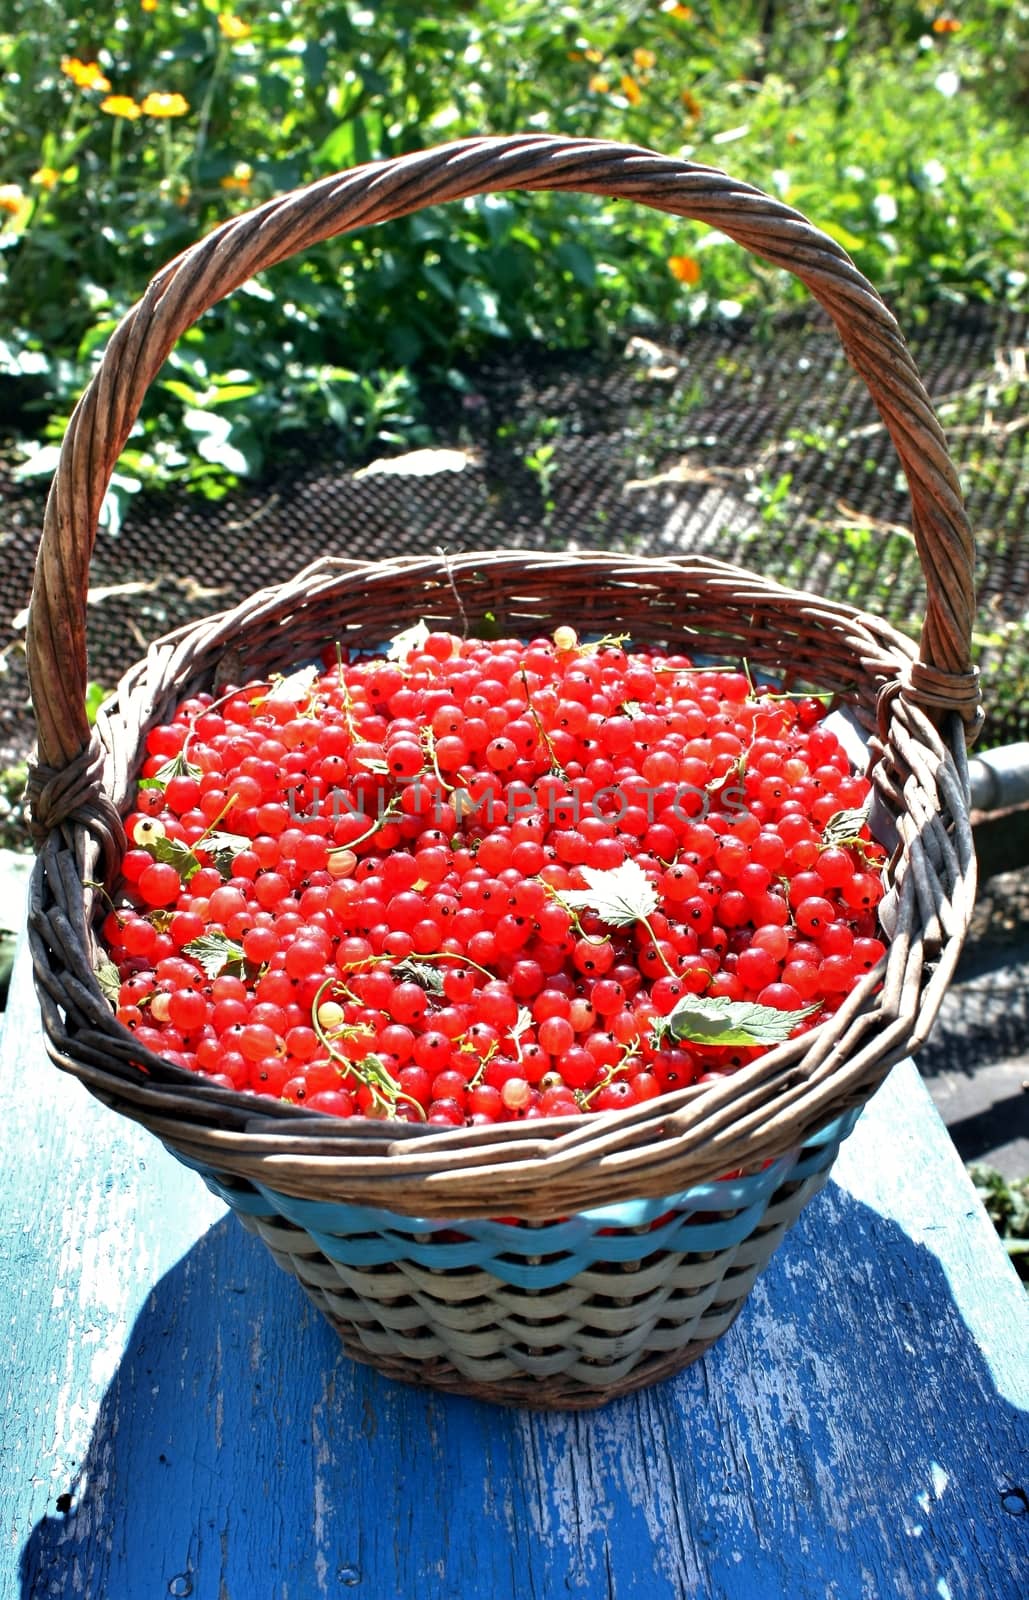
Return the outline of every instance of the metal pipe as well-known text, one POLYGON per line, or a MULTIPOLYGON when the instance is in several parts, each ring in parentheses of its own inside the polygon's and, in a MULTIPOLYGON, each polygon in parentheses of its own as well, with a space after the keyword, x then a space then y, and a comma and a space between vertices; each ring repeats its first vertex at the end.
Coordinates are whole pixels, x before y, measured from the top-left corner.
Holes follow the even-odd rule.
POLYGON ((969 761, 972 809, 986 812, 998 811, 1029 803, 1029 741, 1022 741, 983 752, 969 761))

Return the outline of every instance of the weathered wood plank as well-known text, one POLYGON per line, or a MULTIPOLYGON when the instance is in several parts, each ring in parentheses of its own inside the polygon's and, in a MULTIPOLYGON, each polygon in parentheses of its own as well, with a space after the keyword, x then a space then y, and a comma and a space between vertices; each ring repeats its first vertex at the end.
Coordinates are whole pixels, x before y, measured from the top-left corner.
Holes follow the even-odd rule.
POLYGON ((914 1071, 897 1069, 845 1148, 833 1183, 807 1210, 724 1341, 682 1378, 591 1415, 522 1415, 398 1386, 350 1363, 297 1288, 194 1178, 144 1133, 104 1110, 44 1060, 23 951, 3 1037, 2 1296, 5 1330, 0 1597, 107 1596, 118 1600, 192 1594, 204 1600, 309 1600, 352 1593, 363 1599, 574 1596, 636 1600, 883 1600, 888 1597, 1012 1600, 1025 1593, 1028 1562, 1029 1322, 1025 1299, 914 1071))

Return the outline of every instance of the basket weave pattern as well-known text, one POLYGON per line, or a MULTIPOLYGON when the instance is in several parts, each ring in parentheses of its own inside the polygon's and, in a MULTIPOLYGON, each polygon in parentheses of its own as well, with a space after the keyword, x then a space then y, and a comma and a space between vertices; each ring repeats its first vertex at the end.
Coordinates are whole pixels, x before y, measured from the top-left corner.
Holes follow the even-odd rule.
POLYGON ((398 1377, 410 1377, 412 1363, 442 1389, 486 1388, 493 1401, 571 1408, 591 1403, 596 1392, 654 1380, 697 1356, 729 1327, 785 1231, 824 1184, 842 1139, 857 1119, 853 1111, 798 1154, 782 1158, 749 1178, 717 1181, 665 1199, 607 1207, 548 1224, 515 1227, 503 1222, 442 1223, 358 1207, 295 1200, 264 1188, 228 1186, 206 1173, 208 1185, 265 1244, 337 1329, 349 1354, 398 1377))
MULTIPOLYGON (((508 1400, 586 1406, 676 1369, 728 1326, 761 1263, 829 1169, 834 1139, 811 1155, 810 1142, 868 1098, 892 1064, 926 1037, 968 925, 975 886, 964 747, 978 725, 978 686, 970 665, 972 541, 941 432, 893 318, 841 250, 792 210, 723 174, 628 147, 528 136, 464 142, 331 178, 224 225, 162 271, 118 330, 69 427, 48 508, 28 625, 29 668, 39 727, 39 760, 30 782, 41 853, 31 892, 30 937, 49 1053, 106 1102, 141 1122, 218 1187, 341 1329, 348 1349, 393 1374, 508 1400), (113 1016, 93 973, 102 902, 89 883, 115 880, 146 733, 185 695, 290 667, 336 641, 371 649, 415 620, 475 633, 488 614, 504 634, 527 637, 567 621, 585 633, 629 632, 634 642, 750 661, 785 683, 836 690, 869 735, 879 819, 896 839, 884 916, 892 937, 887 956, 826 1022, 725 1079, 604 1117, 448 1131, 403 1124, 341 1123, 211 1086, 141 1048, 113 1016), (85 719, 85 598, 100 501, 148 386, 178 336, 201 312, 259 270, 324 237, 442 200, 508 187, 573 189, 622 196, 711 223, 802 279, 831 314, 850 358, 873 392, 912 488, 912 526, 926 576, 927 614, 919 646, 865 612, 778 586, 755 573, 697 557, 646 561, 627 556, 479 554, 360 563, 328 558, 233 610, 160 639, 122 681, 91 734, 85 719), (614 1244, 552 1288, 516 1287, 486 1265, 440 1265, 438 1232, 504 1216, 542 1225, 625 1204, 614 1240, 642 1201, 696 1210, 685 1193, 740 1168, 758 1188, 769 1162, 787 1163, 745 1239, 660 1249, 663 1275, 651 1283, 647 1256, 634 1279, 633 1314, 611 1316, 609 1279, 619 1263, 614 1244), (380 1218, 375 1230, 399 1252, 391 1262, 347 1260, 356 1206, 429 1223, 430 1263, 380 1218), (531 1294, 559 1295, 546 1314, 563 1331, 556 1345, 536 1336, 531 1294), (296 1221, 295 1203, 342 1208, 327 1227, 296 1221)), ((731 1220, 741 1209, 721 1187, 709 1215, 731 1220)))

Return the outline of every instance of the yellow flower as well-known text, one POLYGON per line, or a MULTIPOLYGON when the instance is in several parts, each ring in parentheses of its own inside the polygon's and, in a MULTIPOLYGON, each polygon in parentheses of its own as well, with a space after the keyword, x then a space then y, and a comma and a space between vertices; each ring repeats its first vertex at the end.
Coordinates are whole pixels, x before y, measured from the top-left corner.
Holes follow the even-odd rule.
POLYGON ((609 80, 600 74, 591 76, 588 83, 588 87, 590 91, 600 94, 605 94, 609 92, 610 88, 609 80))
POLYGON ((10 183, 0 185, 0 211, 6 212, 13 216, 18 216, 25 205, 26 197, 18 184, 10 183))
POLYGON ((156 12, 158 0, 140 0, 140 6, 143 11, 147 13, 151 13, 156 12))
POLYGON ((137 120, 142 114, 141 108, 131 97, 124 95, 112 95, 105 98, 100 104, 99 109, 106 114, 130 120, 137 120))
POLYGON ((603 53, 599 50, 595 48, 590 48, 584 51, 584 56, 587 61, 593 64, 599 64, 603 59, 603 53))
POLYGON ((633 60, 636 67, 641 70, 650 70, 656 65, 656 54, 650 49, 640 47, 633 50, 633 60))
POLYGON ((94 89, 104 91, 110 90, 111 85, 96 62, 83 62, 77 58, 64 57, 61 62, 61 70, 80 88, 88 90, 94 89))
POLYGON ((252 32, 250 25, 232 13, 221 13, 218 17, 218 22, 221 33, 224 38, 235 41, 245 40, 252 32))
POLYGON ((623 75, 620 80, 620 87, 623 94, 631 105, 638 105, 642 97, 642 92, 636 80, 629 75, 623 75))
POLYGON ((180 93, 152 92, 145 96, 140 106, 141 114, 157 118, 166 118, 182 116, 189 112, 189 104, 180 93))
POLYGON ((689 21, 694 19, 694 12, 690 6, 678 3, 677 0, 664 0, 661 9, 664 13, 680 21, 689 21))
POLYGON ((674 278, 681 283, 689 285, 695 285, 699 282, 701 275, 700 265, 695 259, 689 256, 672 255, 667 261, 668 268, 674 278))
POLYGON ((248 193, 253 175, 253 168, 247 162, 236 162, 232 173, 225 176, 220 180, 220 185, 224 190, 248 193))
POLYGON ((60 175, 56 169, 48 166, 43 166, 32 174, 30 181, 38 186, 47 190, 53 190, 59 181, 60 175))

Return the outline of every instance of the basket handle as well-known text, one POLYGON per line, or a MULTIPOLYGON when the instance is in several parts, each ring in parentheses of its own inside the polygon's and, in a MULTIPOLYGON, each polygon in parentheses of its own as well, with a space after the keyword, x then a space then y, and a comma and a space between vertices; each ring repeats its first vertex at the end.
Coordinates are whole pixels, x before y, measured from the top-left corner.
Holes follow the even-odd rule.
POLYGON ((86 594, 100 508, 114 468, 148 389, 180 335, 206 310, 261 270, 331 236, 414 212, 427 205, 503 189, 569 190, 627 199, 712 225, 763 258, 796 274, 832 317, 848 357, 869 388, 896 449, 911 490, 913 532, 926 583, 927 603, 919 653, 902 691, 937 721, 956 710, 973 733, 980 718, 978 680, 971 664, 974 547, 957 480, 940 427, 909 351, 889 310, 839 246, 789 207, 723 172, 624 144, 539 135, 472 138, 333 175, 225 222, 166 266, 114 332, 97 371, 70 419, 46 509, 27 628, 28 671, 38 728, 38 763, 33 785, 37 828, 83 812, 78 800, 95 790, 86 711, 86 594))

